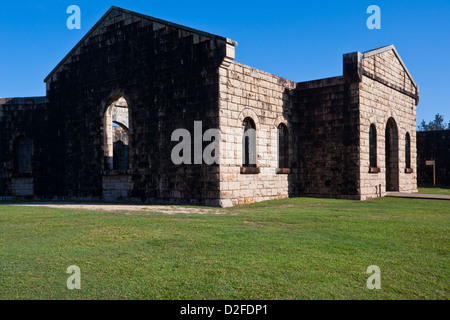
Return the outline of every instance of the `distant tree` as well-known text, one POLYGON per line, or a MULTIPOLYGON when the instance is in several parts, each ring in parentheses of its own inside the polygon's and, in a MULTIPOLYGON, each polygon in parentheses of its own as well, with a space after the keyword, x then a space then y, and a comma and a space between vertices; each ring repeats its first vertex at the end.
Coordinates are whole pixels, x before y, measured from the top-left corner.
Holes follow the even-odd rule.
POLYGON ((450 120, 449 122, 447 126, 446 126, 444 121, 444 117, 438 113, 438 114, 435 115, 435 119, 434 120, 429 122, 428 125, 423 119, 422 121, 418 128, 418 131, 427 131, 444 130, 449 129, 450 131, 450 120))

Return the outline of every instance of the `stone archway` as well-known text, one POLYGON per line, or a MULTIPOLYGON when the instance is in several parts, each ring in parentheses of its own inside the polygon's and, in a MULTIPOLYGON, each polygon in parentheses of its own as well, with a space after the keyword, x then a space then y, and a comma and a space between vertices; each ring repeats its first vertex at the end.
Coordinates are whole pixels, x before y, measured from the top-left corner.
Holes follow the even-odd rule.
POLYGON ((106 109, 104 116, 104 143, 103 147, 104 153, 104 161, 102 181, 103 198, 110 201, 125 200, 129 198, 133 187, 132 176, 130 170, 129 156, 130 134, 130 124, 128 103, 123 96, 114 96, 106 109))
POLYGON ((119 97, 113 100, 107 108, 104 117, 104 146, 103 146, 105 157, 104 166, 104 170, 107 171, 119 170, 124 171, 129 169, 128 158, 129 134, 129 111, 127 102, 124 97, 119 97))
POLYGON ((398 132, 398 128, 395 121, 392 117, 387 120, 385 135, 385 151, 386 181, 386 191, 399 191, 399 151, 398 132))

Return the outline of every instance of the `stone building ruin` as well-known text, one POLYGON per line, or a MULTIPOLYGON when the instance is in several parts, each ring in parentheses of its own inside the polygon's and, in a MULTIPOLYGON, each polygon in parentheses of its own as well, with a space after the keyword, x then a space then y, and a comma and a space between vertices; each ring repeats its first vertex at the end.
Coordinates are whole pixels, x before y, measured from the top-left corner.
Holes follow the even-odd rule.
MULTIPOLYGON (((0 199, 23 198, 73 200, 114 200, 227 206, 288 197, 305 196, 361 200, 385 196, 388 191, 416 192, 416 108, 419 98, 418 88, 393 45, 362 53, 356 52, 343 55, 343 76, 304 82, 294 82, 239 63, 235 61, 236 41, 112 6, 107 12, 46 78, 46 97, 0 99, 0 199), (196 121, 201 121, 202 132, 215 128, 221 131, 219 164, 174 164, 171 160, 171 150, 177 143, 170 139, 175 129, 183 128, 193 132, 196 121), (248 127, 257 132, 253 138, 242 138, 248 127), (254 139, 255 148, 250 151, 249 139, 254 139), (256 165, 249 164, 252 157, 256 159, 256 165)), ((209 142, 203 141, 203 149, 209 142)))

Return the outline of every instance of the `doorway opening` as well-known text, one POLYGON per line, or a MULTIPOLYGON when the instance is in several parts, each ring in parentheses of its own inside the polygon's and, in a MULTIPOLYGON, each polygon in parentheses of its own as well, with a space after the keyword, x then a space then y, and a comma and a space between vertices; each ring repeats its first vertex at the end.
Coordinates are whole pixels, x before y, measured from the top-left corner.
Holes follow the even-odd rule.
POLYGON ((398 131, 397 124, 393 118, 389 118, 386 127, 385 137, 386 159, 386 191, 399 191, 399 154, 398 131))

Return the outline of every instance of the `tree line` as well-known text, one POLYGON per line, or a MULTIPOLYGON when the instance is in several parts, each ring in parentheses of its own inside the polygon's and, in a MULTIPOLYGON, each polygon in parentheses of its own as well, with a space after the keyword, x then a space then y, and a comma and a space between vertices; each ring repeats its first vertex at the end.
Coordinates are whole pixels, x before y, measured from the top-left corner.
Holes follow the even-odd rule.
POLYGON ((434 120, 427 123, 423 119, 420 125, 418 127, 418 131, 425 131, 446 130, 450 130, 450 120, 446 125, 444 118, 444 116, 439 114, 436 114, 434 120))

